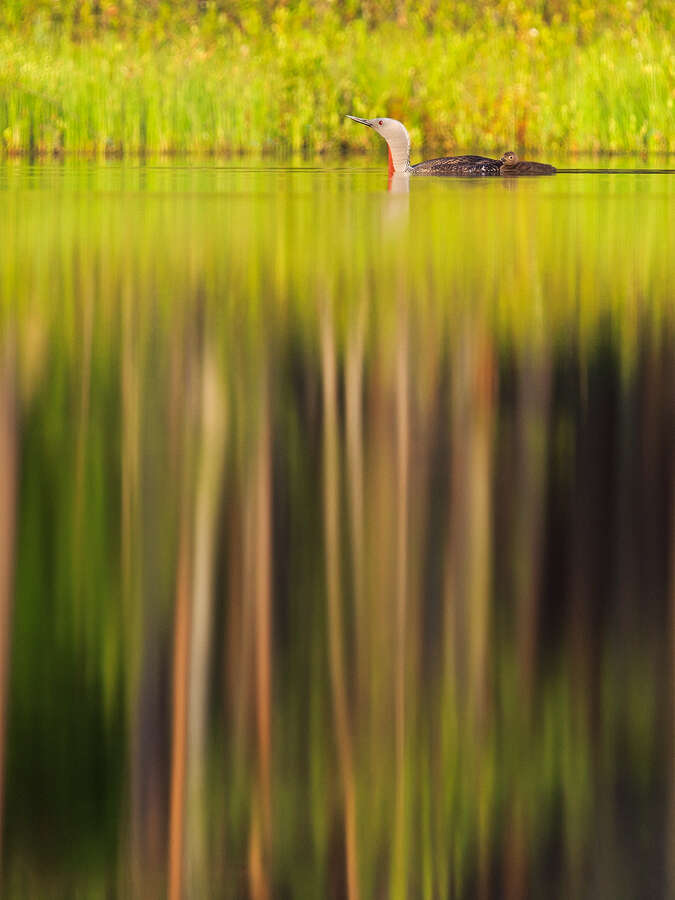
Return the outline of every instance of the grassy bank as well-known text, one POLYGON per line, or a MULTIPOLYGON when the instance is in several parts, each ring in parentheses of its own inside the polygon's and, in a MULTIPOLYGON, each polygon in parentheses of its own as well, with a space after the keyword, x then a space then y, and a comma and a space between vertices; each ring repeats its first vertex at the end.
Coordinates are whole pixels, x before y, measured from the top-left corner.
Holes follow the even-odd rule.
POLYGON ((346 111, 361 115, 388 114, 406 121, 416 147, 495 151, 512 146, 569 151, 646 152, 674 151, 675 54, 667 6, 627 4, 617 11, 574 7, 574 15, 522 9, 513 3, 505 13, 498 5, 473 13, 440 10, 412 18, 403 8, 388 15, 355 18, 332 10, 206 6, 204 13, 180 14, 160 5, 133 16, 131 5, 62 4, 68 13, 55 16, 53 3, 9 3, 0 19, 0 143, 5 153, 221 153, 261 151, 334 151, 371 147, 373 137, 343 120, 346 111))

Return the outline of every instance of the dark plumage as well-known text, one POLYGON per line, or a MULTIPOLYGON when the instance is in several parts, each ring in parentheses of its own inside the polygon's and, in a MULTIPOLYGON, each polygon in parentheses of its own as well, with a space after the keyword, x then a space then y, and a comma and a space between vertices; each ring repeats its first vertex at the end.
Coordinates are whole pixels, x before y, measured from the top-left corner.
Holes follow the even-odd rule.
POLYGON ((508 151, 503 156, 501 160, 502 164, 500 172, 501 176, 545 175, 554 175, 557 171, 555 167, 548 164, 531 161, 520 160, 513 151, 508 151))
POLYGON ((463 155, 455 157, 441 158, 429 160, 418 164, 411 167, 411 174, 423 175, 452 176, 499 176, 502 164, 500 160, 474 155, 463 155))

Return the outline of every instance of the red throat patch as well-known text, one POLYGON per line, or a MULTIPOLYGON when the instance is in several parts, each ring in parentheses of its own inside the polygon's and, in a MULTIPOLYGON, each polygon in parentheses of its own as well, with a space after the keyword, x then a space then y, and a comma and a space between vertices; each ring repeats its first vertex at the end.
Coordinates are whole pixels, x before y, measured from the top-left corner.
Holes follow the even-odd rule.
POLYGON ((394 174, 394 165, 392 156, 391 149, 388 144, 388 156, 389 166, 388 173, 390 177, 394 174))

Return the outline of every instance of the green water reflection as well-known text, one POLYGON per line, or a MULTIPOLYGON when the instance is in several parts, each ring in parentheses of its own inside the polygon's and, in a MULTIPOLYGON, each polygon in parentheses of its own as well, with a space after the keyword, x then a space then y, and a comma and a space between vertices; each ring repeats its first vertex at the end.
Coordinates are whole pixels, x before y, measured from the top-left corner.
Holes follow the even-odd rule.
POLYGON ((382 171, 338 164, 321 169, 226 165, 4 164, 0 169, 0 801, 3 896, 561 898, 675 896, 675 511, 674 176, 562 175, 547 179, 419 180, 407 194, 389 194, 382 171))

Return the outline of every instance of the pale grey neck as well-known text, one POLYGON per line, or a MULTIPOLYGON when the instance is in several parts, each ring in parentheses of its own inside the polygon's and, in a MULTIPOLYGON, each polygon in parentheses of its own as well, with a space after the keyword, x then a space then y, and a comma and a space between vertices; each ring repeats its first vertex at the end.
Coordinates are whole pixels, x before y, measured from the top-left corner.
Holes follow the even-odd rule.
POLYGON ((407 172, 410 168, 410 138, 407 131, 403 125, 392 136, 387 135, 387 140, 391 153, 392 160, 395 172, 400 173, 407 172))

